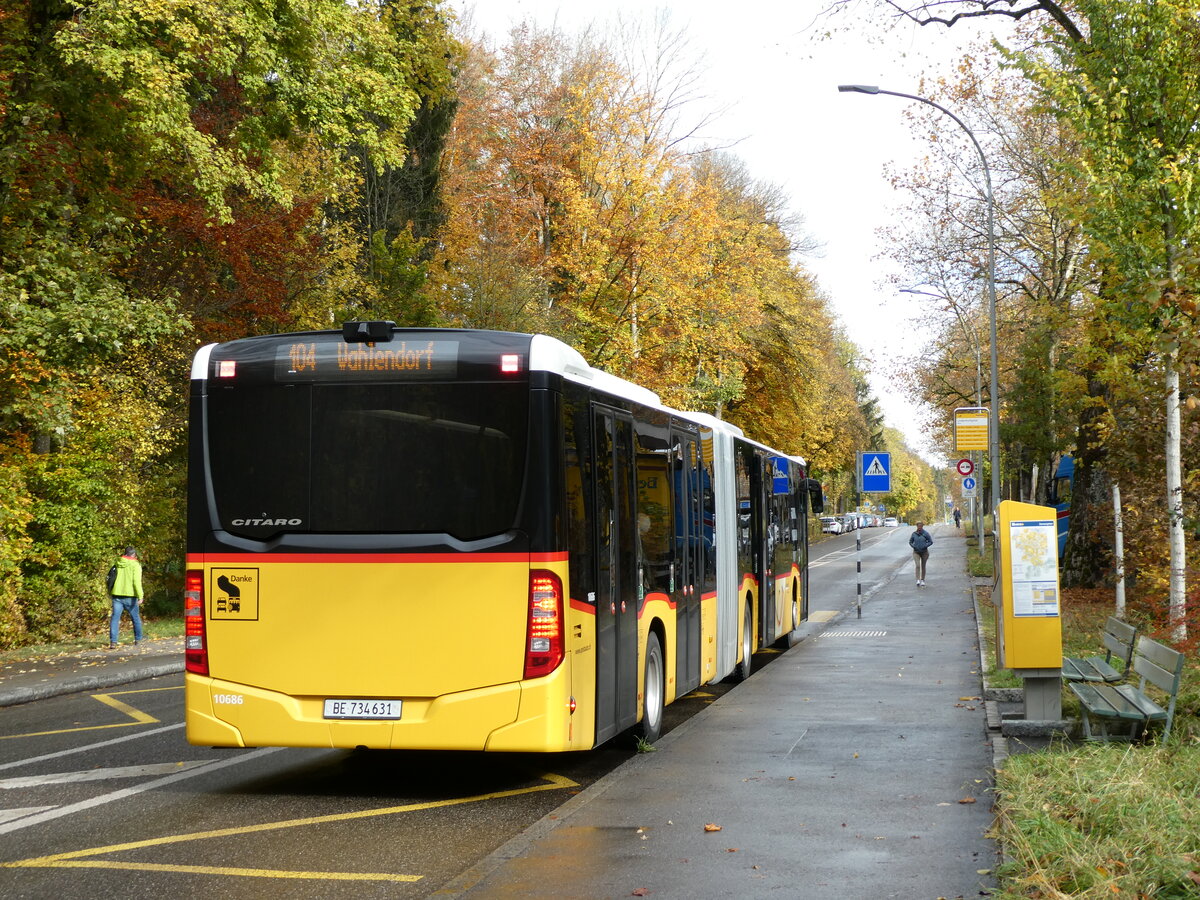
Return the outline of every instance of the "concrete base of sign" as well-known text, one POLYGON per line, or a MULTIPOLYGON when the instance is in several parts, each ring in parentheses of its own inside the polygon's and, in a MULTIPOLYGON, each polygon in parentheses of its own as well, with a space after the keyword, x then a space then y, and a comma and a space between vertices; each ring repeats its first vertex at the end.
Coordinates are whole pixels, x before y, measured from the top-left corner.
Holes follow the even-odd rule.
POLYGON ((1011 718, 1003 718, 1000 729, 1003 737, 1026 738, 1043 738, 1068 737, 1077 730, 1078 722, 1074 720, 1061 720, 1041 721, 1011 718))
POLYGON ((1024 705, 1025 719, 1032 721, 1053 721, 1060 720, 1062 715, 1061 696, 1061 669, 1014 669, 1014 673, 1024 679, 1024 705))

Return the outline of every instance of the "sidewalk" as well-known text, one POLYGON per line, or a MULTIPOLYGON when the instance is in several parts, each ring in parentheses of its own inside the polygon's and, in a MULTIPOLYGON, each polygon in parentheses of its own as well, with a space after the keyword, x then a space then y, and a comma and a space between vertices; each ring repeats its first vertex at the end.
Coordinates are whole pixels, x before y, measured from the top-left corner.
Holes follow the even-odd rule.
POLYGON ((183 638, 148 639, 135 646, 125 637, 126 642, 121 644, 117 650, 95 649, 57 656, 0 664, 0 708, 60 695, 106 688, 139 680, 183 671, 183 638))
POLYGON ((733 896, 919 900, 987 895, 999 847, 985 835, 992 823, 993 738, 985 715, 975 614, 965 564, 965 543, 941 527, 925 588, 916 587, 907 560, 863 606, 862 618, 837 619, 657 743, 657 752, 636 756, 434 895, 492 898, 719 898, 733 896))

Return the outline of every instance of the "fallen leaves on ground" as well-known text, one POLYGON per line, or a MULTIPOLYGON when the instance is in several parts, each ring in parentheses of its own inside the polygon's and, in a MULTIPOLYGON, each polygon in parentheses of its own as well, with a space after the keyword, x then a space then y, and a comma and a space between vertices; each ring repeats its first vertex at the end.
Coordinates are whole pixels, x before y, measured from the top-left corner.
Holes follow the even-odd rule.
POLYGON ((722 826, 717 825, 713 823, 708 823, 704 825, 704 832, 718 832, 722 830, 722 826))

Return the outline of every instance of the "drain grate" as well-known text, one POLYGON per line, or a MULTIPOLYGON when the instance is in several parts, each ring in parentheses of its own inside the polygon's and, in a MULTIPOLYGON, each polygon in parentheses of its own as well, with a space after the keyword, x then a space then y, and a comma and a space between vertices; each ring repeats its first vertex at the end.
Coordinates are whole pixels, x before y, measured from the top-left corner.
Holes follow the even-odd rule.
POLYGON ((854 630, 852 631, 826 631, 822 633, 822 637, 834 638, 857 637, 882 637, 887 635, 886 630, 854 630))

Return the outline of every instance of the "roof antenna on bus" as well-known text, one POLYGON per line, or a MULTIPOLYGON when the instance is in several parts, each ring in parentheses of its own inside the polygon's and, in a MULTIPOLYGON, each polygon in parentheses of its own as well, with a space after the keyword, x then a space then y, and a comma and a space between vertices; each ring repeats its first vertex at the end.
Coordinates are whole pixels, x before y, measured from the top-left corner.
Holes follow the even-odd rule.
POLYGON ((395 327, 395 321, 351 321, 343 323, 342 333, 344 341, 350 343, 365 343, 390 342, 393 337, 392 331, 395 327))

